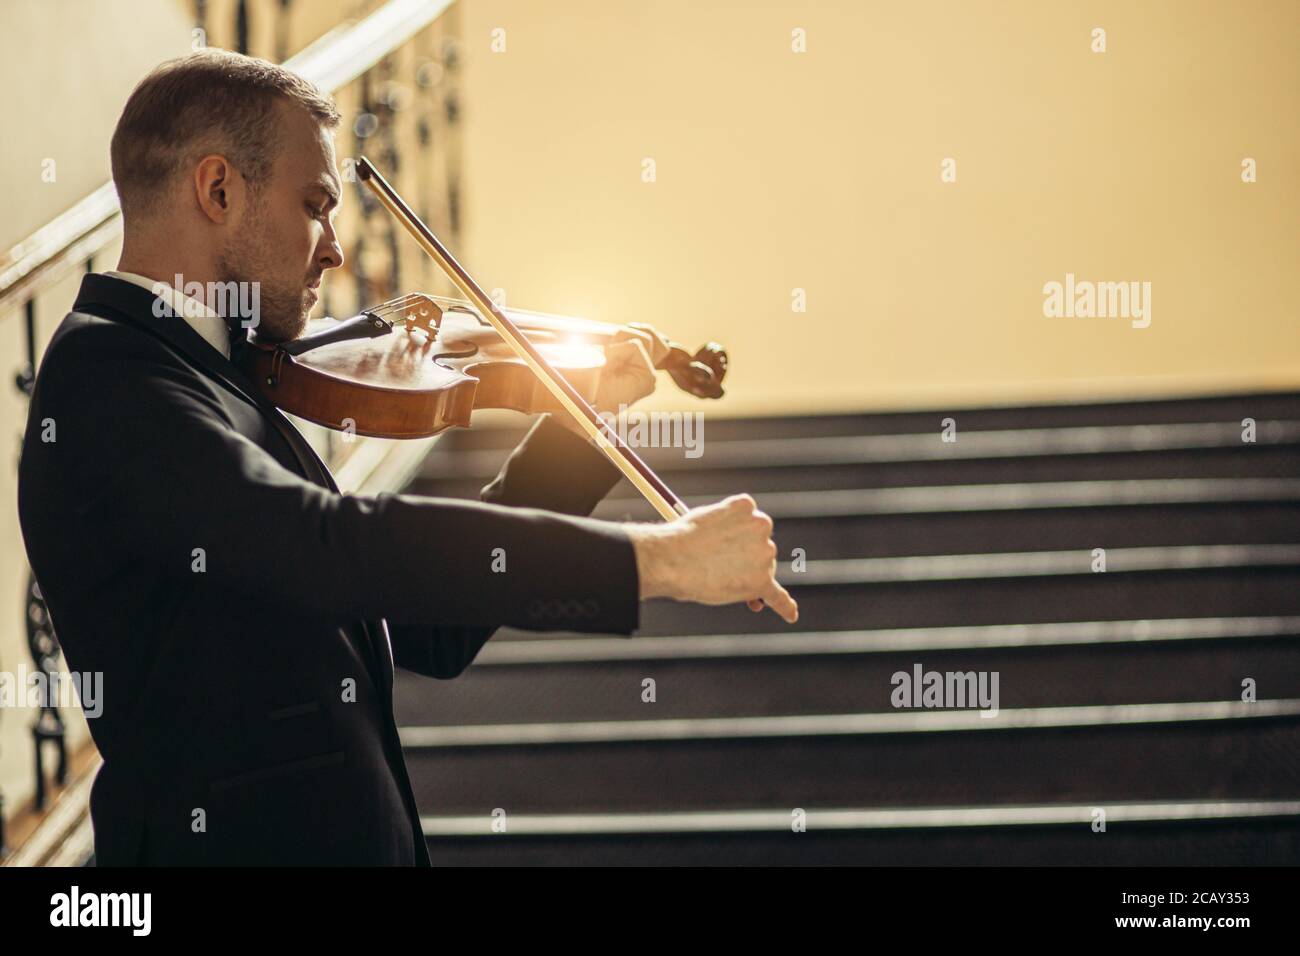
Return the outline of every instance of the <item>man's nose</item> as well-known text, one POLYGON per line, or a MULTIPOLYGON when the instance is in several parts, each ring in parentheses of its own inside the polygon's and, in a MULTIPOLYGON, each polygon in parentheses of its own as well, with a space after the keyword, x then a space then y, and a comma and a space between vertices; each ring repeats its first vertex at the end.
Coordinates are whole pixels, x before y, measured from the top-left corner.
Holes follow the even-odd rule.
POLYGON ((344 255, 336 237, 331 237, 319 252, 318 263, 323 271, 329 269, 341 267, 344 261, 344 255))

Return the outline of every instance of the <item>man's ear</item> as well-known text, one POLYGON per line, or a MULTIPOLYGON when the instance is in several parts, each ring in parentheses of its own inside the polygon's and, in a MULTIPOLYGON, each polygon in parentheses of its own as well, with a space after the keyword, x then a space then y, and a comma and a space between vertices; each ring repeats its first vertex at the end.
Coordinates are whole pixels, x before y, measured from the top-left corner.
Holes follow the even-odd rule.
POLYGON ((212 154, 202 158, 195 168, 193 178, 196 201, 202 213, 213 223, 222 224, 229 222, 236 206, 242 199, 244 185, 242 178, 225 157, 219 154, 212 154))

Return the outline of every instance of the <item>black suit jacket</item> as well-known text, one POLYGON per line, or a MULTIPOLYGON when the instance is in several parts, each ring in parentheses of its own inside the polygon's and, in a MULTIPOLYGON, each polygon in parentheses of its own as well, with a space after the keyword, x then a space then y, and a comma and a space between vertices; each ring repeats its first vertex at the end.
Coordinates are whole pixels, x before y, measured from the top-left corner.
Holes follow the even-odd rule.
POLYGON ((543 415, 482 495, 483 503, 398 494, 344 495, 290 420, 259 396, 245 375, 143 287, 91 274, 45 352, 33 392, 19 475, 19 515, 27 551, 71 670, 103 673, 103 711, 89 725, 104 762, 92 788, 91 807, 98 864, 429 864, 396 729, 391 700, 394 665, 442 679, 461 674, 498 626, 630 634, 638 625, 638 584, 633 546, 622 526, 585 517, 618 479, 618 472, 589 444, 543 415), (504 549, 505 573, 492 570, 496 548, 504 549))

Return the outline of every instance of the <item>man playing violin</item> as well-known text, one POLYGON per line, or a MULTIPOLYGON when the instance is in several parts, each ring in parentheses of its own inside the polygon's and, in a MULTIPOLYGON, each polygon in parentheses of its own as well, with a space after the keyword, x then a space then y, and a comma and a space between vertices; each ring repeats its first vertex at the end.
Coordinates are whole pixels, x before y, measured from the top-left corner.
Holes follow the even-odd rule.
MULTIPOLYGON (((441 679, 460 675, 498 627, 632 634, 645 598, 769 607, 790 623, 798 617, 795 602, 776 581, 772 523, 746 494, 693 510, 666 524, 613 523, 588 516, 620 476, 575 424, 542 415, 477 502, 399 494, 341 495, 325 465, 284 415, 257 392, 238 363, 248 335, 243 323, 187 296, 173 282, 257 284, 258 337, 276 343, 301 336, 324 272, 344 263, 333 222, 342 193, 332 138, 340 116, 328 97, 283 68, 235 54, 208 50, 158 67, 132 92, 112 139, 112 170, 123 213, 124 241, 117 271, 89 276, 45 352, 33 393, 20 470, 19 509, 25 544, 70 668, 103 673, 104 706, 90 728, 103 760, 91 794, 98 864, 430 864, 392 713, 394 666, 441 679), (492 568, 499 548, 508 557, 506 574, 492 568)), ((610 349, 595 406, 611 411, 652 393, 658 336, 630 331, 610 349)))

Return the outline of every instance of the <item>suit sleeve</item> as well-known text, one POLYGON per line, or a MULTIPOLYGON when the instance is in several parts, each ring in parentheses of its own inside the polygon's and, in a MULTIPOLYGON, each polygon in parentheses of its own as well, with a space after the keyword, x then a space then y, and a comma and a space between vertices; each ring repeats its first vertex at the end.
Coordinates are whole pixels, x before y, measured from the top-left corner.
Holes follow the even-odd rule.
MULTIPOLYGON (((619 480, 622 474, 593 446, 544 414, 537 421, 506 461, 495 479, 481 490, 480 497, 484 502, 515 507, 530 507, 576 515, 588 515, 619 480)), ((389 623, 395 663, 402 668, 436 678, 452 678, 464 672, 499 626, 475 627, 438 626, 433 629, 389 623)), ((548 602, 537 609, 544 617, 564 608, 548 602)), ((635 621, 630 629, 610 629, 610 633, 630 634, 635 627, 635 621)))
POLYGON ((84 546, 147 565, 177 586, 215 588, 278 602, 286 608, 339 621, 385 617, 397 630, 423 629, 437 645, 422 656, 444 675, 467 663, 463 649, 443 645, 442 636, 486 633, 504 624, 525 629, 630 633, 638 626, 638 584, 634 548, 622 525, 530 507, 385 493, 372 496, 336 494, 296 475, 237 429, 213 391, 221 387, 176 360, 166 348, 145 335, 126 336, 105 326, 90 326, 61 342, 42 384, 44 413, 58 421, 58 439, 30 453, 57 455, 56 471, 75 477, 78 516, 93 538, 84 546))
POLYGON ((482 501, 516 506, 538 507, 573 515, 588 515, 622 477, 622 473, 592 444, 561 425, 548 413, 539 417, 525 438, 509 458, 494 481, 481 490, 482 501))

